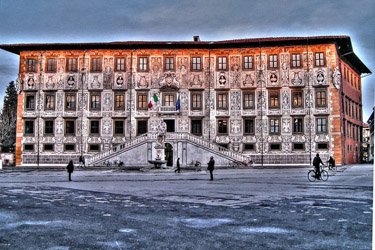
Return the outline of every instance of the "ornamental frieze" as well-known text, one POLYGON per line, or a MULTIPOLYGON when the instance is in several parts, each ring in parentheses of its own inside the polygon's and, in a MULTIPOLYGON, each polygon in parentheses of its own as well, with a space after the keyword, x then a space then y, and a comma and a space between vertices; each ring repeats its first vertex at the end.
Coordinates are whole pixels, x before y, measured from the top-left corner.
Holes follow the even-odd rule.
POLYGON ((327 142, 328 144, 329 140, 329 135, 327 134, 318 134, 317 136, 316 134, 314 138, 315 142, 327 142))
POLYGON ((296 134, 297 135, 292 135, 291 140, 293 142, 302 143, 306 141, 306 139, 304 135, 296 134))

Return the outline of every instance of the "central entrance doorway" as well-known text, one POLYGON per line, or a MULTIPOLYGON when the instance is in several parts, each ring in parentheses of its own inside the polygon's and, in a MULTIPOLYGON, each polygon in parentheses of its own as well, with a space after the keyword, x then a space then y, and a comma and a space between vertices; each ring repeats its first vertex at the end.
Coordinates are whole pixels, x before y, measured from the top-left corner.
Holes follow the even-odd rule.
POLYGON ((165 124, 166 122, 167 128, 166 132, 175 132, 175 120, 171 119, 164 119, 165 124))
POLYGON ((165 143, 165 160, 167 161, 166 164, 168 166, 173 166, 173 148, 171 144, 169 143, 165 143))

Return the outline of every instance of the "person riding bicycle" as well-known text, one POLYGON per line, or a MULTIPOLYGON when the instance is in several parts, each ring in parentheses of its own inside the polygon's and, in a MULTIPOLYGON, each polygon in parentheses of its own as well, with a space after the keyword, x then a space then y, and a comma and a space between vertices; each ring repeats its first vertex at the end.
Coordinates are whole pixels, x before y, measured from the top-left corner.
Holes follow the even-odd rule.
POLYGON ((327 162, 329 166, 329 169, 333 169, 335 166, 335 160, 331 155, 329 159, 327 162))
POLYGON ((320 164, 324 165, 324 164, 321 159, 319 155, 319 153, 317 153, 313 160, 313 165, 315 170, 315 174, 317 179, 320 179, 321 173, 320 168, 320 164))

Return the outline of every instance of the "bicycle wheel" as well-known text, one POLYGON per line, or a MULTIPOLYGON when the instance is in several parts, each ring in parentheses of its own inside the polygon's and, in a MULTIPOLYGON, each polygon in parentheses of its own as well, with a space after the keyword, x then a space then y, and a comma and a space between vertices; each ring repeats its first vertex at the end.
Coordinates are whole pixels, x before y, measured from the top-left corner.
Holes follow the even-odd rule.
POLYGON ((310 182, 314 182, 316 180, 315 175, 315 171, 313 170, 309 170, 308 173, 308 179, 310 182))
POLYGON ((323 181, 327 181, 328 180, 328 176, 329 176, 327 171, 325 170, 324 169, 321 173, 321 180, 323 181))

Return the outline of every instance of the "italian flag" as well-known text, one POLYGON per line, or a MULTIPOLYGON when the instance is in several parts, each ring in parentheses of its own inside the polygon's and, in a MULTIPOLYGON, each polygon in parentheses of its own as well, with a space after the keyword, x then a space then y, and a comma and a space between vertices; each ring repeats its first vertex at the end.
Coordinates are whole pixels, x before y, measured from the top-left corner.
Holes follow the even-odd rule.
POLYGON ((156 106, 158 102, 158 100, 159 100, 157 95, 155 93, 152 98, 150 100, 148 104, 148 108, 151 109, 154 107, 152 106, 156 106))

